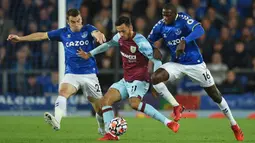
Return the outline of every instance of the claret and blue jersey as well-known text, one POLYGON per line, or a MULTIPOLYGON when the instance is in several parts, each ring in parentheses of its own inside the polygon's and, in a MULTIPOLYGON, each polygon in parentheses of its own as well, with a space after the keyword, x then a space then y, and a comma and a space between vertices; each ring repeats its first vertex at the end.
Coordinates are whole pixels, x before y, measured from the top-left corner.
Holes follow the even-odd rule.
POLYGON ((82 48, 83 51, 88 52, 95 48, 94 38, 93 38, 91 34, 94 30, 98 30, 93 26, 88 24, 83 26, 81 30, 78 32, 72 32, 69 26, 59 29, 48 32, 48 36, 51 41, 60 41, 62 42, 64 46, 65 56, 65 64, 66 66, 65 73, 78 74, 87 74, 98 73, 98 69, 96 65, 96 61, 94 57, 92 57, 87 60, 84 59, 80 57, 76 54, 78 49, 82 48))
POLYGON ((152 43, 153 43, 162 38, 170 51, 171 59, 171 61, 181 63, 179 64, 190 65, 199 64, 203 62, 203 59, 195 40, 188 42, 186 42, 185 53, 178 57, 178 60, 176 57, 176 49, 181 40, 185 40, 186 37, 193 31, 196 26, 200 25, 201 24, 190 17, 190 16, 182 12, 177 14, 176 18, 173 24, 166 25, 164 22, 164 19, 160 20, 153 28, 149 36, 148 35, 148 40, 152 43))

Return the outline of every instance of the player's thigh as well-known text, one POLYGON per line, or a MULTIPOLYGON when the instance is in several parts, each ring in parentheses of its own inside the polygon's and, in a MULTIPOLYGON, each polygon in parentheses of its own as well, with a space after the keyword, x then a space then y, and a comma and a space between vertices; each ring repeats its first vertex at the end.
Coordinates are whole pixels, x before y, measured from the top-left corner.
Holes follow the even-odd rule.
POLYGON ((143 99, 144 95, 146 95, 147 91, 148 93, 149 86, 150 84, 148 82, 144 81, 135 80, 132 82, 126 82, 126 86, 129 97, 130 98, 135 97, 136 99, 136 97, 140 99, 143 99))
POLYGON ((67 98, 76 93, 79 88, 79 84, 77 78, 75 78, 75 75, 70 74, 66 74, 62 80, 60 84, 59 90, 59 94, 66 97, 67 98))
POLYGON ((129 97, 128 94, 127 89, 125 84, 125 80, 123 79, 121 79, 121 80, 111 85, 110 90, 112 88, 118 91, 121 97, 121 100, 127 99, 129 97))
POLYGON ((106 93, 101 100, 102 102, 101 101, 102 106, 111 106, 116 102, 120 101, 121 100, 121 96, 119 90, 118 90, 115 88, 109 88, 109 89, 106 93))
POLYGON ((167 80, 171 82, 181 78, 184 76, 184 73, 182 72, 184 67, 182 67, 184 66, 178 63, 170 62, 168 62, 164 64, 159 67, 165 69, 168 73, 169 75, 169 79, 167 80))
POLYGON ((214 81, 214 80, 210 72, 207 68, 205 63, 200 63, 202 64, 193 65, 189 65, 184 68, 186 68, 185 70, 185 74, 188 75, 189 78, 191 78, 191 80, 199 83, 201 87, 210 87, 215 84, 214 81))
POLYGON ((90 101, 90 102, 94 102, 98 99, 102 98, 102 93, 99 81, 96 75, 97 74, 88 74, 90 75, 85 75, 81 76, 80 81, 79 81, 81 85, 81 87, 83 91, 83 96, 84 94, 86 98, 87 97, 90 101))

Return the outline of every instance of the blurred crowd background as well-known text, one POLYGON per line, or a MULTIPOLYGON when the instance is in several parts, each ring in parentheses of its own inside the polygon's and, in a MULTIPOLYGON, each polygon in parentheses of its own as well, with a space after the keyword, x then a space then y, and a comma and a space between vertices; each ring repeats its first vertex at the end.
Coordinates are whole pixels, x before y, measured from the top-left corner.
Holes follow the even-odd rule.
MULTIPOLYGON (((177 8, 178 12, 185 12, 201 23, 205 30, 205 34, 196 41, 199 46, 204 59, 214 78, 216 83, 223 94, 232 94, 255 93, 255 30, 255 1, 251 0, 148 0, 118 0, 118 15, 126 15, 131 17, 135 31, 142 34, 147 37, 154 24, 162 18, 161 11, 164 4, 171 1, 177 8)), ((22 43, 11 43, 6 41, 9 34, 16 34, 21 36, 40 31, 49 31, 58 28, 58 0, 0 0, 0 94, 8 94, 40 96, 46 96, 52 94, 57 94, 58 88, 58 43, 49 41, 22 43)), ((105 34, 108 40, 114 35, 112 23, 112 0, 67 0, 67 8, 76 8, 80 10, 84 24, 92 24, 105 34)), ((100 70, 99 79, 104 93, 112 83, 120 79, 122 75, 121 61, 118 48, 112 48, 104 53, 96 56, 97 62, 100 70), (115 77, 116 72, 120 75, 115 77)), ((175 83, 169 83, 168 86, 173 93, 184 94, 186 93, 191 94, 195 93, 199 95, 203 91, 197 84, 185 77, 185 78, 175 83)), ((169 52, 161 40, 154 45, 160 49, 163 56, 163 61, 166 62, 170 59, 169 52)), ((150 62, 150 72, 152 72, 152 66, 150 62)))

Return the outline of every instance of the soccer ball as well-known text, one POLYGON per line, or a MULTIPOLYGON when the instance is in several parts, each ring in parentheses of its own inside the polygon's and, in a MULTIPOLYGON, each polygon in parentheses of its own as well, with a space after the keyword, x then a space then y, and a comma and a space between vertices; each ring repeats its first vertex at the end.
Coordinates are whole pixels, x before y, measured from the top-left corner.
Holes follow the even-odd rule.
POLYGON ((113 134, 117 136, 123 135, 127 130, 127 123, 125 119, 121 117, 117 117, 115 118, 110 121, 109 127, 109 131, 113 134))

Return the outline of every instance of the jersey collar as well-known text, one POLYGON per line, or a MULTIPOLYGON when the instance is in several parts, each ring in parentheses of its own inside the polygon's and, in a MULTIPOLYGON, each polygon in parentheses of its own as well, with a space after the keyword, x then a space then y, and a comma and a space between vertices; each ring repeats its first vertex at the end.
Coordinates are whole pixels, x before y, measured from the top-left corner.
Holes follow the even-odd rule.
POLYGON ((178 17, 178 13, 177 13, 175 18, 175 22, 176 21, 178 17))

